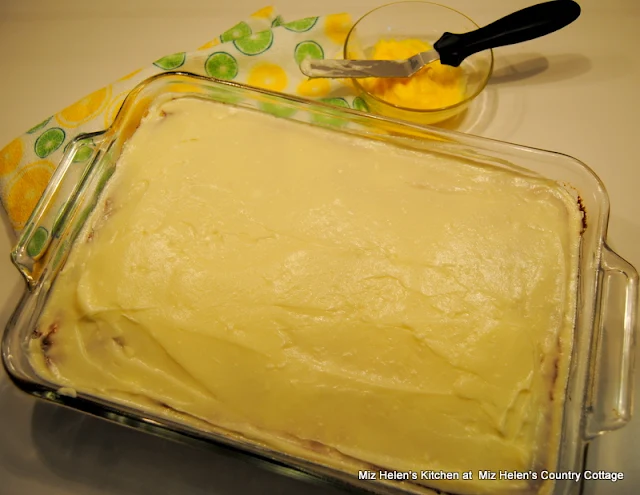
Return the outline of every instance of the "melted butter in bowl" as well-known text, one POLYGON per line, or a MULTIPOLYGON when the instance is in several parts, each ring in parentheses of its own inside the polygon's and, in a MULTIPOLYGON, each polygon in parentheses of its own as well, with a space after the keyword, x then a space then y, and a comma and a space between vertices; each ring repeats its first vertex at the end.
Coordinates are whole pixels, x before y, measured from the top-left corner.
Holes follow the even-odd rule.
MULTIPOLYGON (((182 97, 152 109, 127 144, 102 198, 57 280, 30 345, 32 363, 40 375, 62 386, 205 428, 219 428, 269 447, 350 472, 375 466, 401 471, 524 471, 552 465, 557 448, 574 316, 581 214, 573 197, 559 184, 549 180, 407 150, 216 103, 182 97)), ((430 487, 456 493, 534 493, 540 486, 526 480, 481 481, 461 479, 416 481, 430 487)))
MULTIPOLYGON (((428 65, 412 76, 407 78, 366 78, 361 81, 361 86, 371 94, 387 102, 400 107, 426 110, 440 109, 460 104, 466 99, 466 85, 465 74, 463 68, 444 65, 437 61, 428 65)), ((404 39, 400 40, 391 39, 378 41, 372 50, 371 59, 376 60, 405 60, 419 53, 428 51, 432 49, 431 45, 418 39, 404 39)))
MULTIPOLYGON (((413 77, 388 80, 381 78, 350 79, 351 84, 361 97, 369 111, 392 118, 422 124, 436 124, 461 115, 485 88, 493 70, 493 54, 490 49, 474 54, 464 60, 459 67, 446 66, 438 61, 430 64, 413 77)), ((366 59, 370 58, 404 60, 418 53, 430 50, 445 32, 462 33, 473 31, 480 28, 475 22, 456 10, 434 3, 422 1, 401 1, 383 5, 367 13, 356 22, 348 35, 343 48, 344 59, 366 59)))

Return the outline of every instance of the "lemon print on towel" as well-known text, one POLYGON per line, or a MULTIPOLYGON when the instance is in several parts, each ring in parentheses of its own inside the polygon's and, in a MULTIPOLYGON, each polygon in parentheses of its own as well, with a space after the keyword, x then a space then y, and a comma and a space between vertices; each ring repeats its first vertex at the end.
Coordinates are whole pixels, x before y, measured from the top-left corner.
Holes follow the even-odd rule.
POLYGON ((56 119, 60 125, 70 128, 74 128, 82 124, 91 120, 101 113, 109 102, 111 95, 111 85, 94 92, 68 107, 56 115, 56 119))
POLYGON ((267 6, 255 12, 251 15, 251 17, 263 19, 270 19, 273 15, 274 11, 274 7, 272 6, 267 6))
POLYGON ((5 197, 5 205, 13 226, 17 230, 22 229, 36 205, 52 175, 55 167, 52 162, 45 160, 41 160, 26 166, 21 173, 17 175, 7 189, 7 193, 5 197))
POLYGON ((306 80, 301 82, 296 89, 296 91, 299 95, 307 97, 322 97, 327 95, 331 90, 331 86, 330 82, 326 79, 319 79, 312 79, 306 80))
POLYGON ((352 26, 351 16, 345 12, 341 14, 326 15, 324 26, 325 34, 334 42, 338 44, 343 44, 352 26))
POLYGON ((240 22, 233 27, 224 32, 220 37, 221 42, 225 43, 226 42, 232 41, 251 35, 252 31, 250 26, 245 22, 240 22))
POLYGON ((318 20, 318 17, 310 17, 281 24, 287 30, 300 33, 301 32, 306 32, 312 29, 316 24, 318 20))
POLYGON ((134 77, 142 71, 142 69, 137 69, 124 76, 123 76, 119 79, 116 81, 119 82, 126 81, 133 78, 134 77))
POLYGON ((202 50, 212 48, 220 44, 220 40, 218 38, 214 38, 216 39, 211 40, 204 44, 199 47, 198 46, 198 50, 202 50))
POLYGON ((209 76, 225 80, 232 80, 237 76, 239 68, 236 59, 230 54, 226 52, 215 52, 208 57, 204 65, 205 71, 209 76))
POLYGON ((64 141, 66 135, 63 129, 55 127, 57 128, 51 128, 47 130, 36 139, 34 146, 35 154, 40 158, 45 158, 58 149, 64 141))
POLYGON ((28 134, 32 134, 44 128, 50 122, 53 117, 49 117, 43 121, 39 124, 38 124, 27 131, 28 134))
POLYGON ((152 64, 164 70, 174 70, 180 67, 185 63, 186 59, 186 52, 181 52, 169 55, 157 60, 152 64))
POLYGON ((251 56, 263 53, 270 48, 273 42, 273 32, 268 30, 252 34, 243 38, 237 39, 233 42, 235 47, 243 54, 251 56))
POLYGON ((324 52, 321 46, 317 43, 313 41, 309 40, 298 43, 294 50, 294 57, 297 64, 300 65, 304 60, 311 59, 324 59, 324 52))
POLYGON ((0 177, 8 174, 14 170, 19 164, 23 155, 23 145, 21 139, 17 138, 2 149, 0 151, 0 177))
POLYGON ((274 91, 281 92, 287 87, 288 80, 287 75, 284 69, 278 65, 270 63, 262 63, 254 66, 250 71, 247 79, 247 83, 252 86, 274 91))

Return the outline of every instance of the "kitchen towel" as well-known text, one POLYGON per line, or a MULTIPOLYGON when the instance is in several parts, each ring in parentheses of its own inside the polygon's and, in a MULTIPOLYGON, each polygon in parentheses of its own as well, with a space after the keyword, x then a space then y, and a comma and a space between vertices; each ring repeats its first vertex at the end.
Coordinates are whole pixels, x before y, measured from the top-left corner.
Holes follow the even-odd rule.
POLYGON ((0 150, 0 200, 16 233, 23 229, 69 143, 81 134, 103 130, 109 127, 127 95, 137 84, 158 73, 178 70, 239 82, 266 89, 322 100, 340 106, 366 110, 363 100, 353 94, 350 86, 337 80, 319 79, 308 80, 299 70, 299 62, 305 58, 342 58, 343 44, 352 25, 352 17, 346 13, 307 18, 286 22, 271 6, 261 9, 194 51, 176 53, 163 57, 147 67, 134 71, 111 84, 94 92, 38 124, 0 150))

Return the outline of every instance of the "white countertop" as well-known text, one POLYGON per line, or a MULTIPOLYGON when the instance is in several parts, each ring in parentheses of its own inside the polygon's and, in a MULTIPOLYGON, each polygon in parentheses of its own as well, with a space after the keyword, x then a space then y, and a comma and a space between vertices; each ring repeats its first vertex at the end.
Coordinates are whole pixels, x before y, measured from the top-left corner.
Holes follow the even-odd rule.
MULTIPOLYGON (((611 198, 610 246, 640 269, 640 163, 637 156, 640 104, 640 2, 636 0, 582 0, 583 16, 572 26, 547 38, 496 51, 496 72, 485 99, 491 111, 485 112, 471 131, 488 137, 566 153, 586 162, 604 181, 611 198)), ((88 2, 84 0, 1 0, 0 5, 0 46, 2 50, 2 75, 0 79, 0 147, 45 118, 92 91, 164 55, 196 47, 267 4, 267 0, 237 0, 233 2, 204 0, 112 0, 108 2, 88 2)), ((243 461, 175 444, 30 398, 16 390, 0 368, 0 495, 155 494, 318 494, 341 493, 336 490, 312 486, 258 469, 243 461)), ((613 484, 605 481, 588 483, 585 492, 590 495, 640 494, 640 458, 635 450, 640 443, 640 416, 623 429, 599 438, 589 450, 589 468, 624 472, 626 480, 613 484)), ((14 239, 4 212, 0 212, 0 299, 0 329, 4 327, 23 289, 23 283, 7 256, 14 239)), ((357 16, 385 2, 378 0, 283 0, 272 2, 287 19, 347 11, 357 16)), ((481 25, 535 2, 526 0, 446 0, 447 4, 469 15, 481 25)))

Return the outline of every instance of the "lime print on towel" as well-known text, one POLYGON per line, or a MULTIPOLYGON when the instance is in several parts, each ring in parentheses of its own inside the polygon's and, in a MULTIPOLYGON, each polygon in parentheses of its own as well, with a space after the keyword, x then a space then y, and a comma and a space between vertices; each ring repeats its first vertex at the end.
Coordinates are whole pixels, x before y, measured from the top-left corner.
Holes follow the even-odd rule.
MULTIPOLYGON (((321 100, 327 103, 367 111, 363 100, 351 94, 352 88, 337 80, 317 79, 309 80, 299 72, 298 65, 305 59, 341 58, 344 41, 352 25, 350 14, 335 14, 319 17, 311 17, 287 22, 269 5, 192 51, 168 54, 148 66, 129 73, 108 86, 98 89, 52 116, 46 116, 29 130, 0 149, 0 200, 15 231, 21 232, 69 144, 79 135, 103 130, 110 126, 129 92, 142 81, 156 74, 168 71, 183 71, 224 80, 241 82, 252 86, 321 100)), ((290 111, 265 104, 263 110, 283 116, 290 111)))

